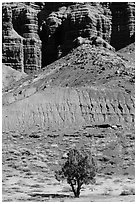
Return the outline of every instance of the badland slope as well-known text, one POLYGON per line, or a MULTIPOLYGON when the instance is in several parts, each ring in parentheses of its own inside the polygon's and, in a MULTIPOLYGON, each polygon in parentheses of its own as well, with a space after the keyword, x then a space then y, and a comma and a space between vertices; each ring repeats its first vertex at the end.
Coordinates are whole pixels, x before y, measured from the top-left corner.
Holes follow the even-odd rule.
POLYGON ((131 124, 134 120, 134 82, 135 78, 134 73, 134 66, 129 64, 120 54, 102 47, 97 47, 93 48, 90 44, 83 44, 72 50, 69 54, 49 65, 44 69, 30 76, 27 76, 16 83, 16 85, 11 83, 9 87, 5 87, 3 95, 3 111, 5 112, 3 122, 3 128, 10 129, 10 128, 17 129, 19 124, 21 130, 26 129, 27 125, 29 127, 39 126, 49 128, 50 126, 55 127, 55 123, 57 127, 58 127, 76 123, 80 124, 91 123, 89 124, 95 123, 102 124, 106 123, 121 124, 131 124), (10 120, 13 115, 15 116, 15 120, 10 120), (9 114, 11 110, 13 114, 9 114))

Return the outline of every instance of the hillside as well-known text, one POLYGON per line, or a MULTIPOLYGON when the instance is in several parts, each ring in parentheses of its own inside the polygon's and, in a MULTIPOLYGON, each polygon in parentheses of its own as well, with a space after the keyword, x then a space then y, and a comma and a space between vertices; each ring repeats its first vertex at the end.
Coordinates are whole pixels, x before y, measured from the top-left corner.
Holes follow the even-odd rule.
MULTIPOLYGON (((122 8, 124 12, 131 11, 130 14, 134 14, 134 4, 120 3, 109 4, 63 3, 53 3, 44 3, 44 9, 42 3, 11 3, 7 5, 3 5, 4 20, 3 27, 4 38, 3 45, 3 54, 2 81, 3 85, 2 102, 2 160, 3 170, 2 174, 3 186, 3 201, 10 202, 20 201, 63 202, 110 202, 114 201, 118 202, 133 202, 135 198, 135 95, 135 43, 130 43, 129 37, 125 45, 121 38, 120 49, 116 44, 116 50, 109 43, 115 44, 119 36, 124 36, 123 31, 119 34, 115 32, 115 24, 116 20, 121 27, 120 19, 116 17, 116 13, 122 8), (74 198, 70 189, 66 182, 60 183, 55 180, 54 171, 58 168, 59 162, 63 156, 71 148, 82 147, 91 151, 97 163, 97 170, 96 183, 83 186, 79 200, 74 198), (50 33, 45 44, 37 29, 42 25, 43 20, 49 21, 48 28, 50 33), (61 35, 59 27, 61 26, 61 30, 65 28, 63 42, 59 40, 61 35), (89 37, 85 36, 87 31, 92 31, 92 28, 96 32, 89 37), (82 32, 83 37, 79 37, 78 32, 82 32), (58 57, 55 45, 59 48, 58 57), (18 32, 15 39, 12 34, 18 32), (101 37, 97 36, 97 32, 101 34, 101 37), (41 53, 41 42, 43 47, 41 53), (112 31, 110 27, 112 21, 112 31), (41 54, 44 60, 42 62, 41 54), (82 25, 84 29, 81 31, 82 25), (72 35, 72 39, 68 38, 72 35)), ((132 27, 130 35, 134 32, 134 26, 133 15, 127 15, 130 20, 130 26, 125 20, 125 38, 127 35, 127 26, 132 27)))
POLYGON ((12 85, 16 83, 16 82, 22 78, 23 78, 28 74, 22 73, 21 72, 14 70, 16 69, 12 69, 12 68, 7 66, 3 64, 2 67, 2 88, 4 91, 5 87, 11 86, 9 85, 13 84, 12 85))

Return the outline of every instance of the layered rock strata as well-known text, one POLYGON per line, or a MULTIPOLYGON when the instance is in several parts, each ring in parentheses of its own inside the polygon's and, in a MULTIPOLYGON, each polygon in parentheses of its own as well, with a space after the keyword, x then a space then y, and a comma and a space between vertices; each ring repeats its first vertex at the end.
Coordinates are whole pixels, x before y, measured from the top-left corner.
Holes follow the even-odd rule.
POLYGON ((17 70, 23 71, 24 69, 24 62, 23 55, 24 57, 23 42, 24 38, 22 37, 14 30, 12 22, 12 11, 10 6, 6 4, 4 4, 3 7, 2 25, 2 54, 3 54, 2 58, 2 62, 8 65, 17 70))
POLYGON ((36 12, 35 10, 28 6, 21 5, 18 7, 13 6, 11 10, 11 8, 10 4, 4 4, 3 7, 3 63, 10 66, 15 69, 22 71, 24 71, 27 73, 31 73, 41 68, 41 42, 38 35, 38 21, 37 17, 36 12), (13 29, 15 28, 18 32, 17 32, 13 29), (13 8, 13 13, 12 11, 13 8))
MULTIPOLYGON (((42 23, 43 19, 44 22, 45 23, 41 24, 40 36, 43 43, 43 56, 47 57, 49 60, 51 55, 53 56, 54 60, 58 58, 61 54, 63 55, 69 51, 73 48, 73 42, 76 38, 80 36, 85 38, 89 38, 93 35, 99 36, 103 38, 105 40, 109 42, 110 41, 111 33, 111 27, 110 14, 104 14, 104 11, 100 5, 93 5, 82 3, 76 3, 66 7, 67 6, 59 7, 59 6, 52 12, 50 11, 51 7, 46 7, 45 5, 45 10, 44 10, 40 13, 39 14, 39 18, 42 23), (49 13, 48 17, 46 17, 47 12, 48 13, 49 13)), ((49 61, 48 60, 45 64, 45 65, 49 63, 49 61)), ((51 61, 53 60, 52 58, 51 61)))
POLYGON ((130 43, 135 41, 134 37, 135 33, 135 3, 133 2, 115 2, 111 4, 112 20, 112 28, 111 43, 113 47, 114 45, 116 49, 119 49, 123 47, 127 44, 131 44, 130 43))
POLYGON ((36 70, 39 70, 41 67, 41 42, 38 35, 38 21, 37 16, 35 10, 29 7, 27 7, 23 10, 22 14, 23 24, 22 26, 23 36, 25 38, 24 43, 24 68, 26 73, 31 73, 36 70))
MULTIPOLYGON (((6 3, 7 8, 12 7, 11 21, 7 22, 3 16, 3 29, 6 32, 3 32, 3 38, 4 39, 10 36, 11 41, 12 43, 12 38, 15 39, 15 36, 6 33, 10 29, 5 26, 9 25, 9 28, 13 21, 13 27, 18 34, 19 34, 18 38, 17 47, 23 48, 18 44, 22 45, 21 37, 25 38, 24 45, 24 55, 22 59, 18 59, 19 63, 16 69, 24 69, 26 73, 30 73, 41 68, 41 63, 43 67, 44 66, 54 61, 68 52, 73 48, 73 40, 78 37, 89 38, 93 35, 98 36, 102 38, 113 46, 117 49, 119 49, 125 46, 131 42, 135 41, 135 2, 116 2, 112 3, 102 2, 93 2, 89 3, 83 2, 78 3, 74 2, 50 2, 42 3, 38 2, 34 3, 29 2, 23 3, 17 2, 19 3, 6 3), (41 40, 42 42, 42 51, 41 48, 41 40), (24 65, 21 67, 22 62, 24 65)), ((4 40, 3 41, 3 63, 11 63, 12 67, 14 66, 12 60, 7 51, 10 43, 7 45, 4 40)), ((16 50, 13 49, 12 52, 16 54, 16 50)), ((4 10, 3 8, 3 15, 6 15, 4 10)), ((21 50, 17 52, 22 52, 21 50)))

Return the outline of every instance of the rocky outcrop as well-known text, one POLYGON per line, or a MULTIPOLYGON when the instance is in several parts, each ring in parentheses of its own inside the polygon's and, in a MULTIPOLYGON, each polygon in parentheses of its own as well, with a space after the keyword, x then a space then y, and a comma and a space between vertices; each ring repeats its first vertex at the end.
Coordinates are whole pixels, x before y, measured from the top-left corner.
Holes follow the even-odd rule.
MULTIPOLYGON (((18 85, 18 90, 23 92, 31 86, 35 87, 35 92, 46 88, 55 86, 68 87, 94 86, 106 87, 111 89, 115 88, 117 89, 121 88, 127 92, 134 93, 134 79, 135 75, 134 64, 130 65, 126 59, 119 53, 119 54, 103 47, 94 47, 88 43, 87 44, 83 44, 74 49, 74 50, 62 58, 47 66, 46 68, 39 72, 27 77, 24 81, 20 81, 18 85)), ((11 84, 8 88, 9 91, 13 90, 13 95, 16 88, 11 84)), ((127 58, 131 58, 130 54, 127 58)), ((19 94, 20 98, 22 96, 19 94)), ((133 58, 133 52, 132 55, 133 58)))
MULTIPOLYGON (((6 4, 7 8, 12 7, 11 21, 8 23, 7 24, 3 17, 3 30, 6 30, 3 33, 3 63, 13 63, 9 53, 11 52, 7 51, 11 43, 7 44, 4 39, 13 35, 5 33, 10 29, 6 25, 12 25, 12 21, 14 26, 12 26, 19 35, 17 45, 16 47, 20 47, 20 51, 15 51, 12 49, 13 54, 14 52, 22 53, 23 48, 23 58, 17 59, 19 68, 15 66, 17 70, 18 69, 24 69, 26 73, 31 73, 36 70, 40 69, 42 63, 42 67, 54 61, 69 52, 73 47, 73 42, 77 37, 90 38, 94 35, 101 38, 111 45, 117 49, 119 49, 134 41, 135 35, 135 4, 126 2, 116 2, 112 3, 102 2, 103 3, 95 2, 82 2, 78 3, 74 2, 54 2, 38 3, 40 2, 32 3, 19 3, 12 3, 6 4), (23 43, 23 47, 21 38, 24 38, 23 43)), ((3 16, 5 11, 3 8, 3 16)), ((14 39, 16 37, 9 37, 14 39)), ((13 68, 13 64, 11 65, 13 68)))
POLYGON ((135 3, 133 2, 114 2, 111 4, 112 20, 112 29, 111 44, 113 47, 114 45, 116 49, 118 49, 122 48, 126 45, 131 43, 135 41, 135 3))
POLYGON ((41 72, 25 78, 12 85, 12 83, 7 89, 3 90, 3 130, 14 130, 18 129, 22 131, 26 129, 39 127, 45 130, 49 128, 54 129, 63 128, 72 126, 78 128, 81 126, 89 124, 92 125, 103 125, 107 124, 109 128, 113 125, 130 126, 134 125, 134 76, 133 67, 127 64, 128 63, 115 53, 103 47, 94 48, 89 44, 83 44, 64 57, 46 67, 46 69, 41 72), (11 121, 11 117, 16 119, 12 120, 11 121))
POLYGON ((38 21, 37 16, 35 10, 29 7, 25 7, 27 8, 24 8, 21 15, 22 15, 23 22, 22 29, 22 34, 25 39, 24 44, 24 68, 26 72, 27 73, 31 73, 35 71, 35 70, 39 70, 41 67, 41 42, 38 35, 38 21))
POLYGON ((41 42, 38 35, 38 21, 36 13, 36 11, 30 7, 21 4, 17 8, 8 4, 4 4, 3 7, 3 63, 12 67, 17 70, 24 71, 27 73, 31 73, 41 68, 41 42), (13 29, 15 28, 18 32, 18 33, 13 29), (12 11, 13 8, 13 13, 12 11))
MULTIPOLYGON (((80 36, 84 38, 89 38, 93 35, 99 36, 103 38, 105 40, 109 42, 110 41, 111 31, 111 26, 110 15, 108 14, 105 15, 103 10, 100 5, 93 5, 82 3, 76 3, 69 6, 65 6, 56 8, 56 11, 52 12, 50 10, 46 10, 51 8, 49 7, 45 7, 45 10, 40 13, 39 12, 39 17, 40 21, 44 20, 44 22, 41 27, 40 34, 41 39, 44 45, 43 54, 43 56, 47 56, 48 60, 52 55, 56 59, 62 55, 63 55, 68 52, 73 48, 73 43, 74 39, 80 36), (49 12, 49 16, 45 18, 47 12, 49 12), (45 11, 45 16, 44 14, 45 11)), ((48 64, 50 62, 45 62, 45 64, 47 63, 48 64)), ((52 62, 53 60, 53 59, 51 59, 52 62)))
POLYGON ((24 62, 23 58, 24 54, 23 45, 23 37, 22 37, 14 30, 12 22, 12 12, 11 8, 8 4, 4 4, 3 7, 2 25, 2 54, 3 54, 2 58, 2 62, 12 67, 17 70, 22 71, 24 70, 24 62))
POLYGON ((93 46, 94 47, 103 47, 108 49, 111 50, 115 51, 115 49, 108 43, 100 37, 96 36, 91 36, 89 39, 85 38, 79 37, 74 40, 74 47, 75 47, 85 44, 89 44, 93 46))

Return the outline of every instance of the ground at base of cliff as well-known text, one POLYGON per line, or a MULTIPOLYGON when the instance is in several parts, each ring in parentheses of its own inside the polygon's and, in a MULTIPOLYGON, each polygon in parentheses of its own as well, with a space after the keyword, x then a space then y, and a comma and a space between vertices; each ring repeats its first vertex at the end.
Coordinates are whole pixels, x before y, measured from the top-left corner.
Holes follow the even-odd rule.
POLYGON ((30 202, 34 201, 39 202, 39 201, 44 202, 135 202, 135 188, 134 165, 134 143, 133 132, 126 130, 125 136, 116 139, 116 135, 120 134, 120 130, 112 130, 111 128, 103 129, 96 128, 89 130, 91 127, 87 127, 88 129, 86 133, 84 128, 81 132, 79 131, 72 134, 66 131, 59 134, 56 132, 45 132, 40 131, 28 133, 7 132, 3 133, 2 151, 3 155, 3 172, 2 176, 3 184, 2 188, 3 192, 3 202, 14 202, 18 201, 30 202), (85 148, 92 148, 93 155, 96 155, 98 168, 99 169, 96 178, 96 183, 93 185, 86 185, 82 187, 80 198, 74 198, 74 197, 69 185, 65 182, 58 182, 54 176, 54 171, 58 166, 59 158, 71 147, 75 146, 79 147, 84 145, 85 148))
POLYGON ((95 186, 90 185, 86 186, 83 186, 81 190, 81 194, 79 198, 74 198, 73 192, 71 191, 70 186, 66 183, 65 182, 60 184, 60 183, 53 179, 44 178, 43 176, 38 174, 33 178, 27 179, 22 177, 21 175, 19 176, 15 175, 9 179, 8 184, 8 196, 4 191, 3 196, 3 202, 135 202, 135 186, 134 188, 135 183, 134 178, 125 176, 126 177, 118 176, 120 177, 107 176, 97 177, 95 186), (40 180, 41 178, 41 182, 37 182, 36 177, 40 180))

